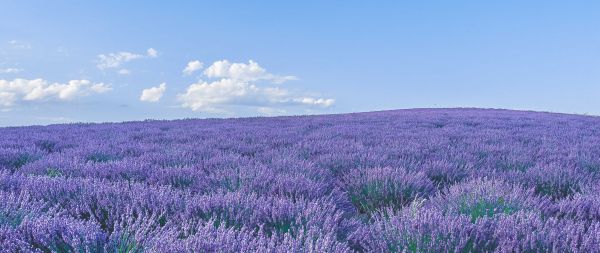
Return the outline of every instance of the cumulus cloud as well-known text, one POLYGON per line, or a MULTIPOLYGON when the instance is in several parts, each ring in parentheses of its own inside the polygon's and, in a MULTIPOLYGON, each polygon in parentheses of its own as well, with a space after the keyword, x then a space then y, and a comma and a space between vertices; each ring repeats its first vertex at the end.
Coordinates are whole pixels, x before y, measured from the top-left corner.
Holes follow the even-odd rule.
POLYGON ((24 79, 15 79, 13 80, 0 80, 0 105, 6 107, 11 106, 20 101, 45 101, 52 100, 65 101, 72 100, 76 98, 90 95, 96 93, 103 93, 111 90, 111 87, 102 83, 93 83, 88 80, 71 80, 66 83, 49 83, 48 81, 41 79, 34 79, 30 80, 24 79))
POLYGON ((153 87, 146 89, 143 90, 140 99, 140 101, 147 102, 158 102, 161 98, 166 90, 166 83, 162 83, 157 87, 153 87))
POLYGON ((158 57, 158 51, 153 48, 149 48, 148 50, 147 48, 147 56, 151 58, 155 58, 158 57))
POLYGON ((188 62, 185 68, 182 72, 186 75, 190 75, 195 72, 203 68, 203 63, 197 60, 188 62))
POLYGON ((6 92, 2 91, 1 93, 0 91, 0 106, 7 107, 13 105, 16 101, 17 99, 16 94, 10 92, 6 92))
POLYGON ((280 83, 289 80, 294 80, 297 78, 290 76, 279 76, 269 73, 256 62, 250 60, 248 64, 242 63, 231 63, 226 60, 222 60, 214 63, 203 72, 205 76, 213 81, 200 81, 191 85, 187 88, 186 92, 178 95, 178 99, 181 103, 182 107, 190 109, 194 111, 213 112, 227 112, 231 106, 246 106, 255 107, 259 113, 266 114, 275 114, 285 112, 285 110, 277 107, 288 106, 298 106, 319 107, 324 108, 332 106, 335 101, 329 98, 319 98, 288 90, 278 86, 272 85, 272 83, 280 83), (260 81, 268 83, 265 85, 260 81))
POLYGON ((269 73, 257 63, 251 60, 247 63, 230 63, 227 59, 215 62, 204 71, 204 75, 210 78, 222 78, 233 79, 243 81, 251 81, 266 80, 275 83, 281 83, 292 80, 297 80, 297 77, 293 76, 280 76, 269 73))
POLYGON ((14 68, 3 68, 5 69, 0 69, 0 73, 11 74, 15 73, 19 73, 23 71, 22 69, 14 68))
POLYGON ((108 69, 112 69, 121 67, 124 63, 132 61, 137 59, 150 58, 154 58, 158 57, 158 51, 152 48, 149 48, 146 54, 139 54, 128 52, 121 52, 105 54, 101 54, 97 56, 97 67, 102 70, 108 69))
POLYGON ((260 93, 260 89, 254 85, 250 85, 246 83, 238 82, 232 79, 221 79, 223 80, 215 81, 210 83, 206 82, 201 82, 190 85, 187 89, 186 93, 178 96, 179 100, 183 103, 182 106, 197 111, 221 111, 221 107, 225 105, 239 104, 243 104, 245 98, 251 97, 255 97, 260 93))

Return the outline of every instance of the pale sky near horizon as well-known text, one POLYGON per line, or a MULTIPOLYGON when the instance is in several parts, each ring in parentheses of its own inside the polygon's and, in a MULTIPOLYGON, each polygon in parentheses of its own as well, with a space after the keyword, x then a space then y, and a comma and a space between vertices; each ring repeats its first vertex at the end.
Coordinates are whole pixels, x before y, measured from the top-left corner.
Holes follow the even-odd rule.
POLYGON ((333 113, 411 108, 460 107, 500 108, 600 115, 600 2, 592 1, 414 1, 185 1, 154 3, 146 1, 31 1, 0 0, 0 126, 30 125, 75 122, 112 122, 151 119, 264 116, 333 113))

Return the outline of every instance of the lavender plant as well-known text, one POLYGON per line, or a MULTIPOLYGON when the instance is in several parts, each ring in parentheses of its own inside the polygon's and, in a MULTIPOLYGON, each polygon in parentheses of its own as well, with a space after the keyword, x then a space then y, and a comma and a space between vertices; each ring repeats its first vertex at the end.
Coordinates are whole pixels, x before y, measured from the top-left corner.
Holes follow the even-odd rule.
POLYGON ((600 252, 600 209, 597 196, 600 173, 600 117, 501 110, 463 109, 415 109, 352 114, 288 117, 128 122, 103 124, 77 124, 0 128, 0 252, 600 252))
POLYGON ((342 186, 348 194, 352 202, 356 207, 360 213, 372 213, 387 207, 395 209, 400 209, 407 204, 413 201, 416 197, 420 195, 424 197, 428 196, 434 192, 435 188, 432 182, 422 172, 414 173, 398 168, 392 168, 386 167, 381 168, 353 169, 341 177, 342 186))

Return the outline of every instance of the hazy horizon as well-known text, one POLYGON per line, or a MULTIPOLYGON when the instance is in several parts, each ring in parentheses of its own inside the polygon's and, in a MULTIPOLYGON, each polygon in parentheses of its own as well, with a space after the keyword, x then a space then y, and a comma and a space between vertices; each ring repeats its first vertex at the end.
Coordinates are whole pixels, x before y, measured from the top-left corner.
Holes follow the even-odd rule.
POLYGON ((69 124, 110 124, 133 123, 137 123, 159 121, 169 121, 192 120, 210 120, 214 119, 223 120, 233 120, 238 119, 259 118, 286 117, 309 116, 331 116, 351 114, 363 114, 376 113, 400 111, 425 110, 433 111, 452 110, 461 110, 468 111, 472 110, 495 111, 520 112, 525 113, 534 113, 551 114, 566 115, 586 117, 600 117, 600 115, 572 113, 567 113, 536 110, 523 110, 499 108, 459 107, 436 108, 411 108, 389 109, 366 111, 345 112, 337 113, 326 113, 304 114, 295 114, 271 116, 267 115, 262 115, 230 117, 195 117, 173 118, 152 118, 118 121, 76 121, 59 123, 55 123, 23 125, 0 125, 0 128, 21 127, 28 127, 47 126, 69 124))

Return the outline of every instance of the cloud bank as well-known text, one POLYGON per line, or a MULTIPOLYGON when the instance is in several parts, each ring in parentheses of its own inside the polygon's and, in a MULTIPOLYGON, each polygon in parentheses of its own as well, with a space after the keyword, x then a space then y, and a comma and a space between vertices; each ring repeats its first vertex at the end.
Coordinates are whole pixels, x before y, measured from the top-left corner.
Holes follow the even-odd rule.
POLYGON ((232 63, 226 60, 221 60, 215 62, 203 71, 203 76, 213 80, 207 81, 200 81, 189 86, 184 93, 177 95, 182 107, 196 111, 217 113, 228 112, 232 106, 246 106, 255 107, 257 112, 268 114, 275 112, 280 113, 284 110, 279 107, 292 106, 305 106, 323 108, 332 106, 336 100, 329 98, 320 98, 282 88, 276 85, 292 80, 298 80, 293 76, 282 76, 269 73, 256 62, 251 60, 247 63, 232 63))
POLYGON ((66 83, 49 83, 48 81, 41 79, 34 79, 30 80, 26 79, 16 79, 12 80, 0 80, 0 106, 8 107, 22 101, 40 102, 53 100, 58 101, 67 101, 93 94, 103 93, 112 90, 111 87, 103 83, 93 83, 88 80, 71 80, 66 83))

